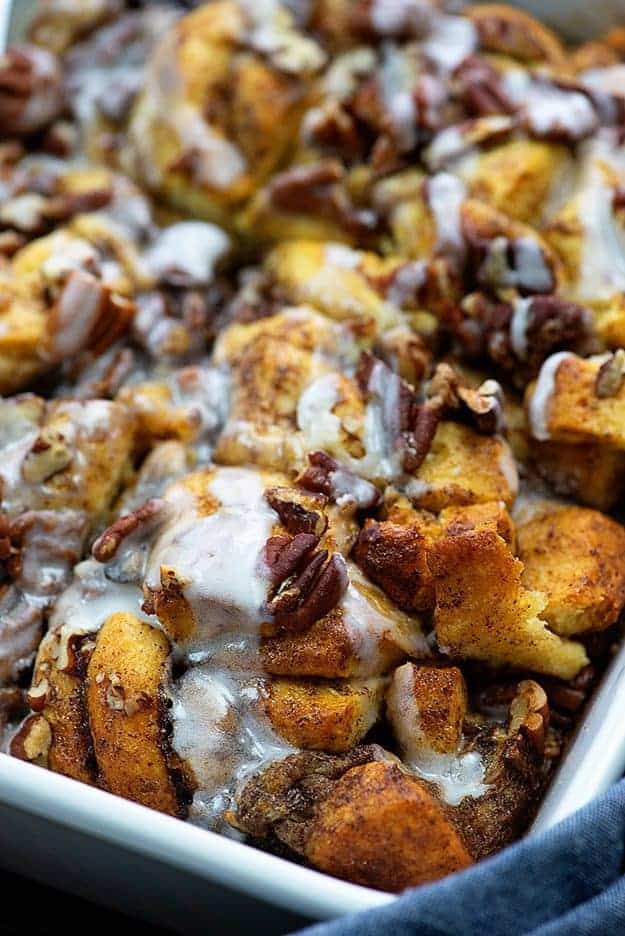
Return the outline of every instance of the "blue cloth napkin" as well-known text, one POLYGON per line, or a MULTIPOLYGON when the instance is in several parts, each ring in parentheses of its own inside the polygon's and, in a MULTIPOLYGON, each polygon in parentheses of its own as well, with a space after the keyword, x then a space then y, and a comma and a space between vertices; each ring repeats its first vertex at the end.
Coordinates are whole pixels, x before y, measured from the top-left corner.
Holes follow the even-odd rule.
POLYGON ((300 936, 441 936, 561 936, 625 936, 625 879, 622 875, 625 852, 625 783, 624 779, 601 797, 552 829, 520 841, 499 854, 467 870, 436 883, 407 892, 393 904, 302 930, 300 936))

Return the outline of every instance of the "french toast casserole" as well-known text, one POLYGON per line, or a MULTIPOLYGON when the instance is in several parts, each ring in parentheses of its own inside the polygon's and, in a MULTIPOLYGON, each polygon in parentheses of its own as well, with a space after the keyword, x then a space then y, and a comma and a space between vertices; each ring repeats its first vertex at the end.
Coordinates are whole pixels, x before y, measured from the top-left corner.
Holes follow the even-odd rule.
POLYGON ((618 521, 625 467, 625 29, 572 49, 530 16, 506 5, 448 6, 444 0, 225 0, 201 4, 40 0, 26 41, 9 48, 0 61, 0 711, 4 749, 11 755, 356 883, 395 892, 469 866, 525 832, 583 708, 619 640, 625 593, 625 529, 618 521))

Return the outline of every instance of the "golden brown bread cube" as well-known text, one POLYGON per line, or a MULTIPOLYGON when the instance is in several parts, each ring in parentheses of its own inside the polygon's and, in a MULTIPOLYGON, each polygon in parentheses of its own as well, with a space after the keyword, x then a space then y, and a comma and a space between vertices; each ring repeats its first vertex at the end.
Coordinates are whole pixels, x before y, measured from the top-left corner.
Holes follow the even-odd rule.
POLYGON ((435 752, 445 754, 455 753, 458 748, 468 705, 466 684, 460 670, 456 667, 439 667, 423 664, 405 663, 394 671, 386 696, 387 717, 405 756, 412 759, 422 753, 435 752))
POLYGON ((445 875, 469 866, 473 862, 459 835, 440 804, 420 781, 402 770, 399 764, 383 760, 352 768, 339 779, 327 798, 320 805, 311 827, 304 854, 312 865, 326 872, 359 884, 397 892, 409 887, 435 880, 445 875))
POLYGON ((472 196, 515 219, 529 225, 536 226, 542 215, 551 192, 569 166, 570 158, 564 146, 547 142, 528 140, 513 140, 494 147, 481 155, 465 176, 472 196))
POLYGON ((349 350, 352 343, 341 327, 307 306, 299 306, 248 324, 233 324, 221 334, 215 349, 215 364, 229 366, 231 378, 230 403, 227 422, 218 440, 214 456, 217 462, 231 465, 250 463, 285 470, 299 464, 302 458, 301 447, 294 438, 297 428, 297 409, 302 392, 314 379, 327 372, 340 349, 349 350))
POLYGON ((625 602, 625 527, 600 512, 574 506, 537 510, 537 515, 517 527, 519 556, 524 566, 522 581, 525 588, 539 591, 545 596, 547 603, 541 614, 556 633, 566 636, 593 630, 602 630, 612 625, 617 619, 625 602))
POLYGON ((397 306, 383 298, 373 284, 387 276, 398 266, 398 259, 384 259, 371 252, 355 250, 340 244, 326 243, 304 240, 290 240, 277 245, 266 257, 264 268, 275 282, 277 288, 287 301, 294 304, 309 304, 325 316, 338 321, 347 321, 357 328, 359 334, 374 337, 385 330, 402 322, 397 306))
POLYGON ((427 560, 428 539, 419 522, 395 523, 390 520, 380 521, 368 518, 354 547, 353 557, 369 578, 383 589, 385 593, 403 609, 409 611, 425 611, 434 606, 434 588, 427 560))
POLYGON ((86 694, 89 722, 100 779, 105 788, 112 792, 163 812, 180 816, 181 810, 169 773, 166 754, 165 701, 162 688, 170 663, 170 646, 164 634, 129 613, 120 612, 110 616, 97 635, 95 648, 88 664, 86 694))
POLYGON ((596 443, 609 448, 625 449, 625 386, 621 374, 621 354, 593 356, 585 359, 569 352, 561 352, 550 357, 543 365, 537 381, 527 389, 526 401, 532 437, 540 441, 551 439, 563 442, 584 443, 596 443))
POLYGON ((459 506, 496 501, 501 501, 509 506, 514 500, 518 490, 518 479, 516 465, 508 444, 499 436, 484 436, 463 425, 443 420, 439 425, 430 450, 411 481, 407 483, 404 490, 415 506, 436 512, 453 505, 459 506))
POLYGON ((278 679, 267 682, 265 690, 264 708, 274 730, 289 743, 299 748, 337 753, 348 751, 360 742, 379 717, 385 684, 381 678, 363 680, 324 682, 302 679, 278 679))
POLYGON ((573 498, 590 507, 605 511, 612 509, 621 497, 625 483, 625 452, 608 448, 600 443, 573 443, 549 440, 544 441, 530 440, 531 463, 541 477, 546 481, 556 494, 573 498))
POLYGON ((436 601, 434 624, 440 649, 454 657, 480 659, 496 666, 507 664, 569 679, 574 677, 588 661, 585 651, 581 644, 563 639, 550 631, 541 616, 547 601, 541 593, 525 589, 522 584, 523 565, 513 555, 505 541, 493 531, 481 530, 443 539, 434 545, 428 558, 435 579, 436 601))

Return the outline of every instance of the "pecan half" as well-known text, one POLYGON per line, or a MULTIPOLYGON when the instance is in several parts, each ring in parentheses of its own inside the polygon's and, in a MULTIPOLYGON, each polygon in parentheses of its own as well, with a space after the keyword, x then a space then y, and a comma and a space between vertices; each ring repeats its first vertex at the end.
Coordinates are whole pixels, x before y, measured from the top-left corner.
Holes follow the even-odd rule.
POLYGON ((462 357, 476 359, 486 355, 502 369, 512 372, 514 381, 524 386, 538 372, 543 361, 551 354, 560 349, 569 349, 581 354, 593 353, 595 344, 593 319, 588 310, 555 295, 537 296, 517 300, 513 303, 499 302, 482 293, 473 293, 465 298, 460 307, 461 317, 455 320, 450 316, 445 325, 456 339, 456 353, 462 357))
POLYGON ((28 135, 40 130, 54 120, 59 114, 63 106, 62 73, 56 57, 48 51, 33 45, 23 44, 10 47, 0 59, 0 135, 28 135))
POLYGON ((595 382, 595 393, 598 398, 609 398, 618 394, 623 384, 625 377, 625 349, 619 348, 608 357, 601 365, 597 374, 595 382))
POLYGON ((152 530, 155 520, 160 516, 164 520, 166 513, 167 502, 160 498, 152 498, 132 513, 120 517, 95 540, 92 547, 92 555, 98 562, 105 563, 114 558, 123 540, 138 529, 149 525, 152 530))
POLYGON ((296 483, 301 487, 309 491, 317 492, 324 495, 341 506, 346 505, 352 505, 359 510, 370 510, 378 504, 380 496, 378 490, 372 483, 362 479, 324 452, 316 451, 308 455, 309 466, 297 477, 296 483))
POLYGON ((300 632, 306 630, 316 621, 328 614, 339 602, 348 585, 348 579, 344 561, 338 553, 329 557, 328 551, 318 549, 319 537, 308 533, 300 533, 293 537, 286 534, 272 537, 268 540, 265 549, 265 558, 269 571, 272 588, 267 605, 267 610, 272 616, 277 630, 300 632))

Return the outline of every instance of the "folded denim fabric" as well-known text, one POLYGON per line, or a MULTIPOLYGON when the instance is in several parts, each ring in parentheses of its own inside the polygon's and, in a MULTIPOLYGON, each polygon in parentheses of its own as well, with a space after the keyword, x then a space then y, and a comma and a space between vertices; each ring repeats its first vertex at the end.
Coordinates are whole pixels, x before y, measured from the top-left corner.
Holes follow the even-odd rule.
POLYGON ((468 936, 596 936, 625 935, 625 879, 622 875, 625 850, 625 783, 624 779, 601 797, 553 828, 518 842, 501 853, 467 870, 436 883, 405 892, 392 904, 301 930, 299 936, 380 936, 387 933, 396 936, 441 936, 449 934, 468 936))

